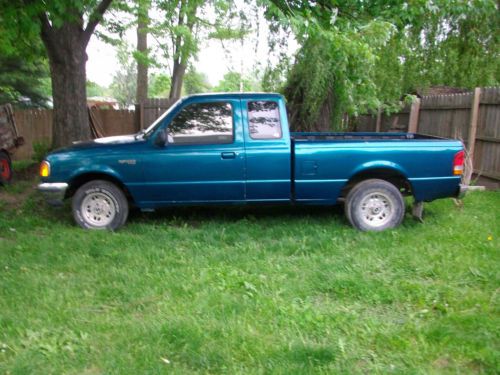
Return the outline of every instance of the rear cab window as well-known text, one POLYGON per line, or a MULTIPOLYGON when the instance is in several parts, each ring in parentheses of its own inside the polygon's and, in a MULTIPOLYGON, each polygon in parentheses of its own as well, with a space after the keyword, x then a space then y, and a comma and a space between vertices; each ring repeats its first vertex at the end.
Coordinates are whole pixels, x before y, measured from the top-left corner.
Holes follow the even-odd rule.
POLYGON ((247 105, 248 115, 248 126, 250 137, 255 140, 263 140, 282 139, 282 130, 278 103, 275 101, 260 100, 262 101, 249 101, 247 105))
POLYGON ((167 139, 169 144, 176 145, 195 145, 218 144, 228 144, 233 143, 234 137, 233 110, 231 104, 226 102, 207 102, 203 103, 192 103, 181 109, 168 126, 167 131, 167 139))

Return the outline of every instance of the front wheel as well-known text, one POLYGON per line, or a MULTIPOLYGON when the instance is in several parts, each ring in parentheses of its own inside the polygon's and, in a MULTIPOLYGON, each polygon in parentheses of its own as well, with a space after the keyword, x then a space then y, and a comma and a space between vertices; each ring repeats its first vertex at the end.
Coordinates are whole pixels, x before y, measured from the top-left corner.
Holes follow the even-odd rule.
POLYGON ((0 151, 0 185, 9 183, 11 181, 12 177, 12 167, 11 160, 7 153, 0 151))
POLYGON ((386 181, 378 179, 370 179, 358 183, 349 193, 346 198, 345 209, 346 216, 352 225, 356 228, 363 231, 380 231, 396 227, 402 222, 405 212, 405 207, 404 200, 399 190, 393 185, 386 181))
POLYGON ((72 207, 74 219, 82 228, 89 229, 101 229, 116 230, 125 224, 128 216, 129 209, 128 202, 122 190, 114 184, 103 180, 95 180, 82 185, 76 192, 72 201, 72 207))

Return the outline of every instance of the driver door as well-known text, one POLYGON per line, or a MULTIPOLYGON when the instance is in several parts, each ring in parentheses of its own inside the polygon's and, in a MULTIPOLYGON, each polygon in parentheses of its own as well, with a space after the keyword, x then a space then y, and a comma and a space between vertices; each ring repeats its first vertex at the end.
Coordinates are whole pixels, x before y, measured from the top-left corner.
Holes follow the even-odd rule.
POLYGON ((153 146, 145 162, 149 193, 147 198, 150 202, 170 204, 187 203, 235 202, 245 200, 245 179, 244 175, 245 153, 243 137, 241 127, 234 124, 241 124, 240 100, 228 99, 215 100, 195 98, 194 101, 185 105, 165 128, 167 142, 165 147, 153 146))

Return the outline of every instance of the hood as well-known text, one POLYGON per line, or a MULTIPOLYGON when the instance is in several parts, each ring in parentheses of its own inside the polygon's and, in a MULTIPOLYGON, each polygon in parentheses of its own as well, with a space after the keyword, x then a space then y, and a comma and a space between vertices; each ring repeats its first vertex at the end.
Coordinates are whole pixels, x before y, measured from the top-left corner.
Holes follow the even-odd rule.
POLYGON ((53 151, 52 154, 57 153, 68 152, 82 150, 87 149, 91 149, 106 148, 110 146, 119 145, 131 144, 143 141, 143 137, 140 136, 136 138, 136 135, 123 135, 119 136, 115 136, 99 138, 89 141, 78 141, 74 142, 71 146, 64 147, 53 151))

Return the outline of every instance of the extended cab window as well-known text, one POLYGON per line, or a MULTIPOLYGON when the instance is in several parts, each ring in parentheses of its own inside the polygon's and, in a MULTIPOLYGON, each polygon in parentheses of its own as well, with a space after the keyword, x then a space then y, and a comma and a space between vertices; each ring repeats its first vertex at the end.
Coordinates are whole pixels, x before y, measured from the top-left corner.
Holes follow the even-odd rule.
POLYGON ((282 137, 282 133, 278 103, 273 101, 252 101, 248 103, 248 117, 250 137, 254 139, 264 140, 269 139, 279 139, 282 137))
POLYGON ((223 102, 212 102, 208 103, 197 103, 191 104, 183 108, 176 116, 168 126, 168 144, 225 144, 233 142, 233 131, 232 108, 231 104, 223 102))

